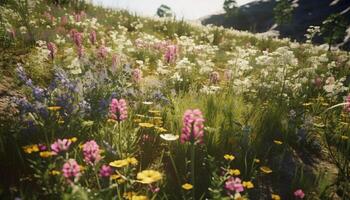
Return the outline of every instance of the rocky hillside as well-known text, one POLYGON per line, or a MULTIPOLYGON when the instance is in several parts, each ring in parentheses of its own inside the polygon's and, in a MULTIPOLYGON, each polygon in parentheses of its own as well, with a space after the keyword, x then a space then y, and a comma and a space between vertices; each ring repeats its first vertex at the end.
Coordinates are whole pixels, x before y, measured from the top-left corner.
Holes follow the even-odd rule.
MULTIPOLYGON (((289 37, 298 41, 306 41, 304 35, 309 26, 320 26, 325 19, 330 15, 336 13, 341 13, 348 19, 350 19, 350 1, 346 0, 299 0, 295 1, 296 7, 294 11, 291 23, 286 25, 280 26, 275 25, 273 9, 276 4, 276 0, 265 0, 261 1, 256 1, 239 7, 239 14, 236 16, 228 17, 223 14, 213 15, 203 20, 202 19, 202 24, 208 24, 221 25, 225 27, 232 27, 239 30, 246 30, 258 33, 261 32, 265 32, 272 29, 279 31, 281 37, 289 37)), ((343 46, 348 49, 350 47, 348 42, 343 46)), ((320 43, 323 42, 320 38, 315 41, 320 43)))

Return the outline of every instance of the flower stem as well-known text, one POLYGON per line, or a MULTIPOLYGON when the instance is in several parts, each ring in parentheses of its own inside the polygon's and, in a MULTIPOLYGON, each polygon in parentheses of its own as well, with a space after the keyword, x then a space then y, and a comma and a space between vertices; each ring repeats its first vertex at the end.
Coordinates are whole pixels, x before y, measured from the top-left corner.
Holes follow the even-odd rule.
POLYGON ((101 186, 99 180, 98 174, 96 169, 94 165, 93 169, 96 179, 99 190, 101 190, 101 186))
POLYGON ((193 187, 192 192, 192 200, 195 200, 195 188, 196 190, 195 181, 195 144, 193 143, 191 143, 191 179, 193 187))

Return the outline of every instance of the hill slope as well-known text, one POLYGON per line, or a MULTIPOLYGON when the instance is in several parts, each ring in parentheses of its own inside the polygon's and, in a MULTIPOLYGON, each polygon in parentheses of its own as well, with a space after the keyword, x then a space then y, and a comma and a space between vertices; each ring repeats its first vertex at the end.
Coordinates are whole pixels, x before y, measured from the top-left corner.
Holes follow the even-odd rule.
MULTIPOLYGON (((265 32, 271 30, 271 29, 279 31, 281 37, 287 37, 302 42, 306 40, 305 35, 306 31, 309 26, 320 26, 325 19, 330 15, 336 13, 344 13, 344 18, 350 19, 350 1, 344 0, 337 1, 323 0, 299 0, 294 2, 298 5, 295 9, 293 14, 292 21, 290 24, 275 27, 273 10, 277 2, 273 0, 267 0, 265 1, 258 1, 246 4, 240 7, 238 16, 226 17, 225 14, 214 15, 202 20, 202 24, 212 24, 227 27, 231 27, 240 30, 245 30, 257 33, 265 32)), ((321 43, 322 41, 319 37, 315 42, 321 43)), ((345 48, 349 48, 349 43, 345 44, 345 48)))

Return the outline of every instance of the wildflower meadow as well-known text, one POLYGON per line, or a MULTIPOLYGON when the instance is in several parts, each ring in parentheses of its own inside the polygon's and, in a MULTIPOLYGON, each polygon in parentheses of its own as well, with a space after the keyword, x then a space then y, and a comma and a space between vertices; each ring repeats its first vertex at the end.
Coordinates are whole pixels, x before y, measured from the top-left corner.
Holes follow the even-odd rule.
POLYGON ((0 28, 1 43, 0 97, 9 93, 6 104, 10 109, 1 115, 0 134, 0 199, 124 199, 129 200, 186 199, 240 199, 274 200, 287 199, 350 199, 350 52, 339 50, 329 51, 327 46, 293 42, 288 39, 279 39, 268 36, 212 26, 204 26, 172 18, 161 18, 141 17, 123 10, 107 9, 80 1, 22 0, 18 1, 8 0, 8 3, 0 4, 1 19, 0 28))

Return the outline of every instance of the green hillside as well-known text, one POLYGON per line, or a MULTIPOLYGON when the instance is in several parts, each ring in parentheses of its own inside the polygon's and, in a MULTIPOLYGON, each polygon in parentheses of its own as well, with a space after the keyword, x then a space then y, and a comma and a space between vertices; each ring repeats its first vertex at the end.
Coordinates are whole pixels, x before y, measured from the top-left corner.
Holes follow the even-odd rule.
POLYGON ((82 1, 16 1, 8 0, 0 3, 0 121, 0 199, 9 199, 197 199, 350 199, 350 125, 350 59, 349 52, 337 50, 327 51, 328 45, 315 46, 309 43, 299 43, 272 38, 268 36, 211 26, 204 26, 171 19, 147 18, 134 15, 127 11, 107 9, 87 4, 82 1))

